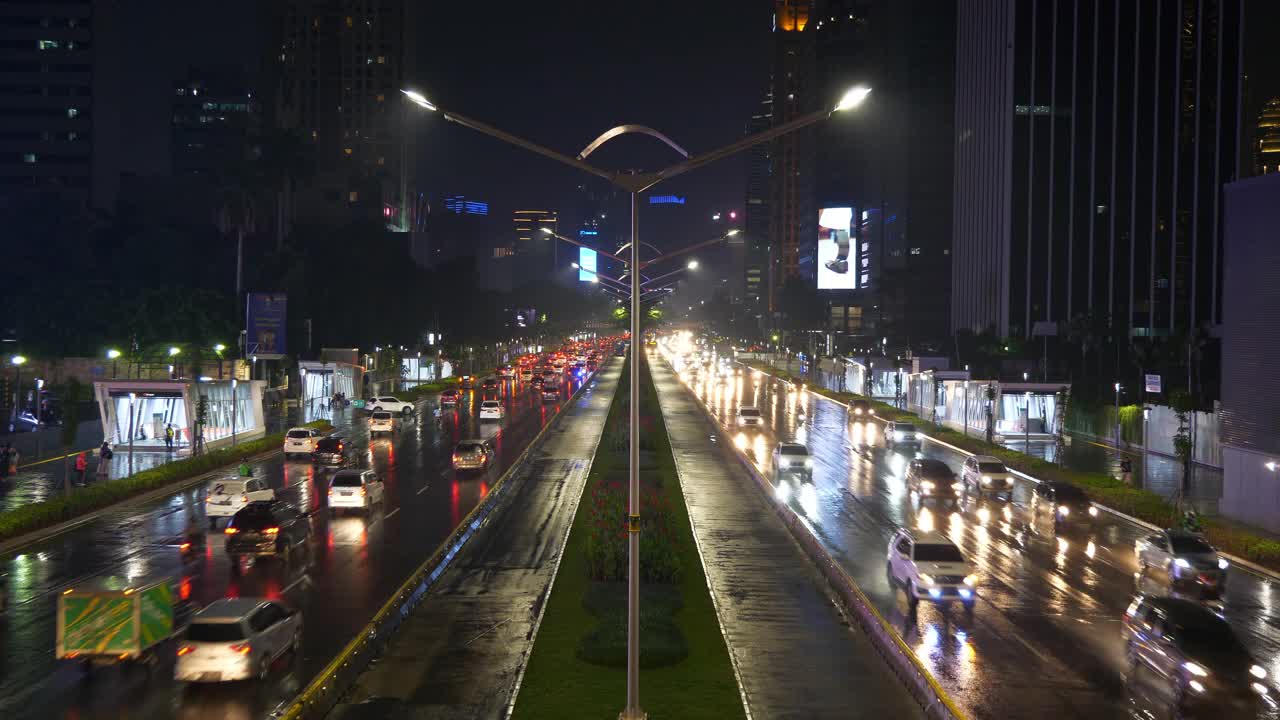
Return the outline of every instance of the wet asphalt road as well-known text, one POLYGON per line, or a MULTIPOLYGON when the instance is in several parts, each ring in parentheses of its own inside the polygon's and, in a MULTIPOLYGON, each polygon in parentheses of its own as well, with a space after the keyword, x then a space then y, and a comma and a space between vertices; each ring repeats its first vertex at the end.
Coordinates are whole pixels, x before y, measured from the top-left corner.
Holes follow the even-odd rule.
MULTIPOLYGON (((413 569, 426 559, 540 430, 561 408, 561 403, 544 403, 523 384, 506 384, 502 396, 507 414, 501 422, 478 422, 479 390, 470 393, 471 406, 444 410, 437 424, 434 400, 419 402, 417 416, 400 422, 395 436, 369 440, 364 417, 345 410, 334 422, 355 447, 353 465, 378 469, 386 482, 386 501, 367 516, 346 514, 330 518, 326 508, 327 482, 333 471, 275 455, 255 466, 255 475, 267 478, 278 494, 311 511, 312 538, 304 558, 288 565, 266 560, 234 574, 223 549, 223 533, 214 531, 203 549, 185 562, 177 546, 191 513, 203 529, 203 486, 151 503, 114 511, 81 527, 0 558, 0 569, 12 603, 0 620, 0 718, 210 718, 244 720, 262 717, 290 698, 344 646, 413 569), (101 576, 121 576, 136 581, 163 577, 174 583, 180 596, 202 605, 222 597, 268 596, 302 610, 305 630, 302 656, 281 658, 266 682, 186 687, 172 680, 173 642, 163 650, 164 661, 150 673, 139 667, 100 668, 85 676, 76 665, 56 663, 53 657, 56 597, 62 590, 101 576), (485 473, 454 473, 449 464, 454 443, 472 437, 491 437, 499 459, 485 473)), ((561 388, 565 399, 578 385, 561 388)))
MULTIPOLYGON (((814 393, 800 393, 764 374, 758 386, 744 367, 744 376, 712 384, 694 382, 693 389, 719 420, 732 424, 738 405, 757 405, 766 419, 762 429, 725 428, 726 438, 745 448, 775 487, 775 492, 796 510, 963 710, 974 718, 1088 717, 1092 718, 1145 717, 1161 704, 1147 689, 1129 684, 1120 620, 1136 589, 1137 571, 1133 548, 1144 529, 1103 512, 1091 529, 1062 532, 1025 523, 1030 483, 1020 482, 1006 521, 1003 502, 986 501, 987 514, 977 505, 920 504, 907 491, 904 479, 907 462, 918 451, 887 449, 878 423, 851 423, 846 408, 814 393), (886 577, 886 549, 893 530, 901 524, 944 531, 977 567, 979 598, 971 615, 958 604, 921 603, 913 615, 902 593, 891 588, 886 577), (813 482, 776 478, 770 466, 771 449, 782 439, 805 443, 814 459, 813 482), (796 409, 806 410, 802 423, 796 409)), ((1280 595, 1274 583, 1241 569, 1232 569, 1223 613, 1274 679, 1280 671, 1280 616, 1272 611, 1273 598, 1280 610, 1280 595)), ((958 475, 964 456, 928 441, 918 452, 947 462, 958 475)), ((1160 585, 1144 583, 1144 591, 1162 593, 1160 585)))

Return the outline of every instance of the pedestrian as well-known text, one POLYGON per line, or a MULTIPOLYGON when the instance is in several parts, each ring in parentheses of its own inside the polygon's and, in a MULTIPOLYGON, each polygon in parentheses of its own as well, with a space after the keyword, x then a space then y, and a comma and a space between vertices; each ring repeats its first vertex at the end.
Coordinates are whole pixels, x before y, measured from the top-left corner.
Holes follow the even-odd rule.
POLYGON ((167 424, 165 431, 165 439, 166 447, 169 452, 173 451, 174 432, 172 424, 167 424))
POLYGON ((1122 458, 1120 462, 1121 480, 1127 484, 1131 483, 1132 463, 1130 459, 1126 458, 1122 458))
POLYGON ((109 462, 113 457, 113 452, 108 441, 104 440, 99 450, 99 462, 96 471, 97 476, 104 478, 108 476, 109 468, 109 462))
POLYGON ((20 453, 18 449, 10 446, 8 456, 8 470, 10 475, 16 475, 20 458, 20 453))
POLYGON ((77 454, 75 462, 75 470, 77 474, 78 480, 77 484, 83 486, 85 483, 85 478, 88 464, 86 452, 82 451, 77 454))
POLYGON ((0 447, 0 480, 8 475, 8 470, 9 464, 8 460, 9 456, 9 446, 7 443, 2 447, 0 447))

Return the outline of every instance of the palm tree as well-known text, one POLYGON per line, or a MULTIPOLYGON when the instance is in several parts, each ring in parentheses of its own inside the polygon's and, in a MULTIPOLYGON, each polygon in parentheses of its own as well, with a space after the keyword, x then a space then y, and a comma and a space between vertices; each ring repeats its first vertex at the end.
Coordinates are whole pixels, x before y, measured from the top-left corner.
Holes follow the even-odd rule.
POLYGON ((292 220, 294 200, 293 196, 300 178, 312 176, 315 169, 314 147, 298 133, 290 130, 273 130, 263 136, 258 148, 258 157, 263 190, 275 193, 275 227, 277 251, 282 251, 292 220))

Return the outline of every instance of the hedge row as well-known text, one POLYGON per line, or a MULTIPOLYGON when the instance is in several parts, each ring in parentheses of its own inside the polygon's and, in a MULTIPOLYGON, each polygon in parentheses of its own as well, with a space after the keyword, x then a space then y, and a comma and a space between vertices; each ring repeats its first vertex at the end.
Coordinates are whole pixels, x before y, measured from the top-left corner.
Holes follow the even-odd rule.
MULTIPOLYGON (((223 448, 185 459, 178 460, 119 479, 91 484, 72 493, 0 513, 0 542, 43 528, 76 518, 121 501, 179 481, 189 479, 218 468, 235 464, 244 459, 282 446, 284 433, 265 436, 260 439, 241 443, 234 447, 223 448)), ((332 427, 325 421, 315 421, 306 426, 328 431, 332 427)))
MULTIPOLYGON (((1178 510, 1163 497, 1151 491, 1133 487, 1105 473, 1075 471, 986 441, 980 437, 969 436, 945 426, 931 430, 932 437, 970 452, 998 457, 1009 467, 1041 480, 1071 483, 1081 488, 1098 504, 1162 527, 1178 524, 1178 510)), ((1206 536, 1219 549, 1280 572, 1280 541, 1226 523, 1216 518, 1203 518, 1202 522, 1206 536)), ((854 399, 870 400, 879 418, 887 420, 900 420, 923 426, 931 424, 922 417, 854 393, 833 391, 812 385, 810 391, 847 404, 854 399)), ((779 378, 793 382, 807 382, 803 379, 759 361, 742 361, 747 365, 768 371, 779 378)))

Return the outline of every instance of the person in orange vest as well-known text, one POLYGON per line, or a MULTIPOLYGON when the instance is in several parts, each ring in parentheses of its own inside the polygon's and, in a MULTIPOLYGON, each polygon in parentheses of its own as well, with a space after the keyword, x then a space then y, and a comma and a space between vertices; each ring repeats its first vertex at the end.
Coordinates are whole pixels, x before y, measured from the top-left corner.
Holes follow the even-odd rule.
POLYGON ((76 455, 75 468, 78 478, 78 484, 83 485, 85 484, 85 478, 87 470, 87 457, 85 452, 82 451, 76 455))

